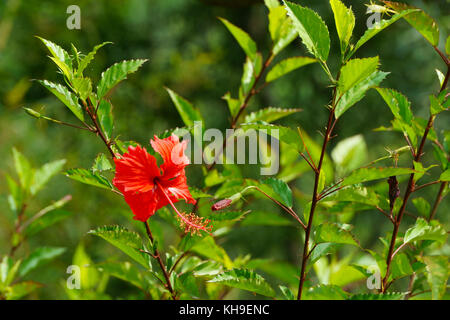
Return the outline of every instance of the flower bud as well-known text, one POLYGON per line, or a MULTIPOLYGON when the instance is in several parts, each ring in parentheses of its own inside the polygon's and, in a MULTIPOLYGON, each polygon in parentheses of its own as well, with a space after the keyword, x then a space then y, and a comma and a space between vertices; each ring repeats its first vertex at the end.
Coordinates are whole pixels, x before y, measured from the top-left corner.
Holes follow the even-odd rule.
POLYGON ((30 115, 38 119, 41 118, 41 114, 38 112, 32 109, 28 108, 24 108, 26 107, 22 108, 30 115))

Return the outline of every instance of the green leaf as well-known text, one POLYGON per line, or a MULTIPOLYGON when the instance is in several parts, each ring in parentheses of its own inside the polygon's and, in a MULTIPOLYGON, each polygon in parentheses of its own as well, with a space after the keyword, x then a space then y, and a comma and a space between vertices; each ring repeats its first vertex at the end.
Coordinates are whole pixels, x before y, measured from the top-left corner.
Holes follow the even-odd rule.
POLYGON ((139 69, 148 59, 137 59, 135 60, 127 60, 119 62, 113 65, 101 74, 101 79, 97 87, 97 92, 98 100, 100 100, 116 85, 123 80, 127 78, 127 75, 133 73, 139 69))
POLYGON ((48 263, 65 252, 66 250, 65 248, 57 247, 40 247, 33 251, 22 263, 19 269, 19 277, 23 277, 33 270, 42 266, 48 263))
POLYGON ((252 61, 249 57, 246 57, 246 60, 243 67, 243 72, 241 80, 240 95, 242 97, 246 97, 252 88, 255 82, 257 72, 254 65, 252 61))
POLYGON ((358 41, 354 47, 349 53, 346 58, 347 61, 362 45, 363 45, 379 33, 403 17, 415 11, 416 10, 407 10, 400 13, 398 13, 392 16, 392 18, 388 20, 382 19, 377 25, 372 28, 367 30, 364 34, 358 41))
POLYGON ((266 82, 270 82, 275 80, 283 76, 288 73, 306 65, 311 64, 317 62, 317 60, 313 58, 307 57, 291 57, 281 61, 277 64, 267 73, 266 78, 266 82))
POLYGON ((292 21, 288 18, 286 14, 286 10, 284 6, 278 5, 270 8, 268 17, 269 19, 269 30, 273 44, 272 52, 275 56, 280 52, 297 37, 297 32, 293 25, 292 21))
MULTIPOLYGON (((432 115, 436 115, 444 111, 448 110, 448 106, 444 106, 441 102, 439 98, 434 96, 435 95, 430 95, 430 112, 432 115)), ((444 99, 446 99, 445 96, 444 99)))
POLYGON ((407 230, 404 237, 404 243, 409 243, 413 241, 430 240, 437 241, 444 244, 447 238, 447 234, 444 228, 435 221, 428 223, 424 218, 417 218, 415 225, 407 230))
POLYGON ((256 55, 257 51, 257 47, 256 44, 247 33, 227 20, 223 18, 219 18, 224 24, 233 36, 249 58, 253 61, 255 60, 256 55))
POLYGON ((169 94, 171 99, 180 115, 183 121, 187 127, 193 127, 195 121, 203 121, 202 117, 198 109, 195 108, 190 102, 186 100, 170 89, 166 88, 169 94))
POLYGON ((104 153, 99 153, 101 154, 98 154, 94 162, 94 164, 92 168, 92 170, 94 173, 98 171, 102 172, 103 171, 107 171, 113 169, 113 167, 107 157, 104 153))
POLYGON ((293 205, 293 199, 292 192, 288 185, 284 181, 274 178, 268 178, 264 180, 261 182, 265 185, 269 186, 276 195, 277 200, 280 200, 281 203, 291 208, 293 205))
POLYGON ((286 262, 269 259, 254 259, 244 264, 247 269, 258 269, 269 275, 278 279, 286 283, 294 286, 298 285, 298 268, 291 264, 286 262))
POLYGON ((9 290, 6 294, 6 299, 9 300, 18 300, 34 291, 39 288, 43 287, 43 285, 39 283, 32 281, 24 281, 15 284, 9 288, 9 290))
POLYGON ((224 99, 226 102, 227 100, 227 103, 231 116, 234 117, 236 116, 240 108, 241 104, 240 100, 231 97, 231 93, 229 92, 228 92, 221 98, 224 99))
POLYGON ((398 279, 411 275, 414 271, 408 258, 406 254, 402 253, 397 254, 392 261, 392 262, 390 278, 393 279, 398 279))
POLYGON ((100 277, 99 273, 96 269, 92 267, 93 265, 93 261, 87 253, 84 246, 84 242, 80 242, 76 249, 73 257, 72 264, 78 266, 80 269, 80 281, 81 289, 90 290, 96 288, 99 284, 100 277))
POLYGON ((431 209, 431 207, 428 201, 421 197, 417 198, 414 198, 412 201, 413 204, 421 216, 426 217, 428 217, 431 209))
POLYGON ((377 294, 373 293, 355 294, 350 297, 349 300, 403 300, 406 294, 402 293, 396 293, 392 292, 394 293, 377 294))
POLYGON ((308 51, 323 62, 327 61, 330 49, 330 39, 328 29, 326 25, 317 13, 310 9, 285 0, 286 9, 287 8, 289 17, 292 19, 294 26, 299 34, 308 51))
POLYGON ((423 11, 413 6, 407 5, 407 4, 389 1, 383 1, 387 6, 401 13, 406 12, 412 9, 416 11, 404 17, 404 19, 420 33, 421 33, 424 38, 432 44, 430 45, 437 46, 439 43, 439 29, 438 25, 435 20, 423 11))
POLYGON ((113 187, 109 180, 97 173, 92 172, 88 170, 79 168, 80 169, 71 169, 67 170, 64 174, 71 179, 90 185, 101 188, 109 190, 113 189, 113 187))
POLYGON ((308 264, 312 265, 321 258, 330 254, 333 254, 336 250, 339 245, 340 244, 329 242, 325 242, 327 243, 318 243, 310 254, 309 260, 308 264))
POLYGON ((307 291, 306 291, 304 296, 304 300, 345 300, 347 297, 349 295, 338 286, 334 285, 318 285, 318 286, 311 288, 307 291))
POLYGON ((62 160, 58 160, 45 164, 40 168, 35 171, 34 175, 33 182, 30 189, 32 195, 33 195, 40 191, 51 178, 62 170, 67 160, 63 159, 62 160))
POLYGON ((69 211, 61 210, 52 210, 39 217, 39 219, 33 221, 26 227, 25 232, 25 236, 31 236, 39 232, 44 229, 53 225, 67 218, 73 214, 69 211))
POLYGON ((275 297, 275 292, 262 276, 259 275, 252 271, 245 269, 233 269, 218 275, 208 282, 212 282, 222 284, 231 287, 256 293, 264 296, 271 297, 275 297))
POLYGON ((95 265, 95 266, 99 272, 102 272, 119 279, 127 282, 143 290, 148 290, 150 280, 144 277, 140 270, 134 265, 129 262, 107 262, 99 264, 95 265))
POLYGON ((52 56, 53 57, 50 57, 60 69, 65 76, 69 79, 71 79, 72 75, 72 61, 68 52, 56 44, 48 40, 44 39, 40 37, 36 37, 41 40, 50 52, 52 56))
POLYGON ((145 253, 140 252, 139 250, 143 249, 142 240, 138 234, 130 231, 125 228, 118 226, 105 226, 97 229, 89 231, 88 233, 102 238, 122 251, 137 262, 146 268, 149 268, 149 263, 148 258, 145 253))
POLYGON ((13 155, 15 168, 17 173, 19 177, 20 184, 23 189, 28 191, 31 186, 33 179, 34 174, 33 169, 27 158, 15 148, 13 148, 13 155))
POLYGON ((450 36, 448 36, 446 41, 446 45, 445 47, 447 55, 449 55, 450 57, 450 36))
POLYGON ((104 42, 94 47, 91 52, 90 52, 79 62, 77 70, 77 74, 78 76, 82 76, 83 72, 89 64, 93 59, 99 49, 104 46, 108 44, 112 44, 112 42, 104 42))
POLYGON ((335 112, 336 118, 338 118, 351 107, 362 99, 365 95, 367 91, 371 88, 378 86, 386 77, 390 73, 379 71, 375 71, 369 76, 351 88, 340 97, 336 107, 335 112))
POLYGON ((303 109, 285 109, 279 108, 269 107, 253 112, 246 116, 244 122, 247 123, 252 123, 256 122, 261 121, 268 123, 270 123, 290 115, 299 112, 303 109))
POLYGON ((63 104, 69 108, 69 109, 79 120, 84 121, 84 115, 82 107, 79 105, 77 96, 71 92, 70 92, 68 88, 62 85, 53 83, 49 81, 45 80, 38 80, 38 82, 48 89, 51 93, 55 95, 63 104))
POLYGON ((382 167, 378 168, 374 167, 368 168, 362 168, 355 170, 347 177, 346 177, 342 183, 342 186, 346 186, 380 179, 387 178, 391 176, 395 176, 409 174, 416 172, 412 169, 408 168, 388 167, 382 167))
POLYGON ((375 88, 381 96, 389 107, 395 118, 401 119, 407 124, 411 124, 413 118, 413 114, 411 110, 411 104, 405 96, 399 92, 393 89, 383 88, 375 88))
POLYGON ((378 69, 379 63, 379 58, 377 55, 376 57, 360 59, 353 59, 349 61, 341 68, 340 77, 338 84, 338 96, 342 95, 355 86, 365 80, 373 74, 378 69))
POLYGON ((288 287, 280 285, 279 287, 281 292, 282 292, 285 299, 288 300, 295 300, 295 297, 291 290, 288 287))
POLYGON ((104 99, 100 101, 97 112, 98 117, 100 126, 105 135, 107 139, 111 139, 114 126, 114 119, 112 111, 112 106, 110 102, 104 99))
POLYGON ((233 264, 231 260, 226 252, 223 248, 216 244, 214 238, 207 236, 194 244, 191 248, 185 248, 185 250, 189 250, 207 258, 221 263, 227 268, 231 268, 233 264))
POLYGON ((282 126, 262 123, 247 123, 242 125, 242 129, 245 131, 249 129, 265 130, 267 134, 293 147, 299 151, 303 151, 303 145, 300 137, 297 132, 290 128, 282 126))
POLYGON ((330 4, 332 8, 334 15, 335 23, 337 31, 340 41, 340 45, 342 57, 343 57, 347 49, 350 39, 352 35, 355 24, 355 17, 351 9, 346 7, 340 0, 330 0, 330 4))
POLYGON ((450 181, 450 168, 448 169, 441 174, 439 180, 442 181, 448 181, 446 182, 450 181))
POLYGON ((80 98, 84 101, 91 95, 92 91, 92 83, 90 79, 89 78, 79 77, 75 77, 77 78, 73 78, 71 82, 73 90, 77 93, 80 98))
POLYGON ((431 288, 432 294, 432 299, 437 300, 442 299, 446 291, 446 288, 449 275, 448 260, 448 256, 426 256, 421 259, 426 265, 426 274, 428 283, 431 288))
POLYGON ((368 157, 368 153, 367 146, 362 135, 357 135, 345 139, 339 142, 336 146, 331 152, 331 156, 335 164, 340 175, 343 175, 350 171, 354 170, 358 168, 366 162, 368 157))
POLYGON ((348 244, 352 245, 359 246, 358 242, 354 238, 350 232, 333 223, 325 222, 320 225, 316 228, 315 235, 315 243, 327 243, 344 244, 348 244))

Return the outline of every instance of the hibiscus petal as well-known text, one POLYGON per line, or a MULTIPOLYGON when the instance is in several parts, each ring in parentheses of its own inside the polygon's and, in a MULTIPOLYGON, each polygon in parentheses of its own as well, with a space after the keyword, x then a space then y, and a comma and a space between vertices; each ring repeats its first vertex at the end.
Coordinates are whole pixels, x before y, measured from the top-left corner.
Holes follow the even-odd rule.
POLYGON ((169 179, 174 177, 181 173, 182 170, 190 163, 188 157, 184 153, 187 146, 187 141, 179 142, 179 138, 173 134, 171 136, 163 139, 159 139, 156 135, 150 142, 154 150, 160 154, 164 162, 161 166, 163 173, 163 179, 169 179))
POLYGON ((134 220, 145 221, 155 213, 157 204, 154 200, 155 193, 152 190, 151 192, 141 193, 130 192, 124 193, 125 200, 130 207, 134 215, 134 220))
POLYGON ((160 185, 166 192, 170 197, 170 198, 174 203, 179 200, 183 199, 188 203, 195 204, 196 200, 192 196, 188 188, 187 181, 186 177, 183 170, 182 174, 173 179, 161 181, 160 185))
POLYGON ((146 151, 146 149, 139 146, 134 147, 130 145, 128 152, 119 157, 114 159, 116 167, 116 173, 112 183, 122 192, 148 192, 154 189, 154 179, 162 174, 156 164, 156 159, 146 151))

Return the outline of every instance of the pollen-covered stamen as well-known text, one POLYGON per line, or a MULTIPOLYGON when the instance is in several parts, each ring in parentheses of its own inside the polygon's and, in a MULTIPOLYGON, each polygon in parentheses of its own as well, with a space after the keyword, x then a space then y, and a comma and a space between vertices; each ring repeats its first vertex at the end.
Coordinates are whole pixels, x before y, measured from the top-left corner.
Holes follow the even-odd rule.
POLYGON ((161 190, 172 207, 177 214, 180 222, 180 226, 185 229, 186 234, 188 231, 192 234, 200 234, 199 231, 202 230, 208 233, 210 233, 213 227, 209 225, 210 220, 196 215, 193 213, 186 214, 181 212, 177 209, 167 193, 161 186, 157 181, 155 181, 158 187, 161 190))

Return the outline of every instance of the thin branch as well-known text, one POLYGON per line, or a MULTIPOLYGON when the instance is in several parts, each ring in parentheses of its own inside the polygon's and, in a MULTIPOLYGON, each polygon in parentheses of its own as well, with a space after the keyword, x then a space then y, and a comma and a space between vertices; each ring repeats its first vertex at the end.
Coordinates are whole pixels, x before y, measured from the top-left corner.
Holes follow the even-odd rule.
POLYGON ((439 181, 434 181, 427 183, 424 184, 414 188, 413 192, 415 192, 419 190, 428 186, 440 183, 442 182, 438 180, 439 181))

